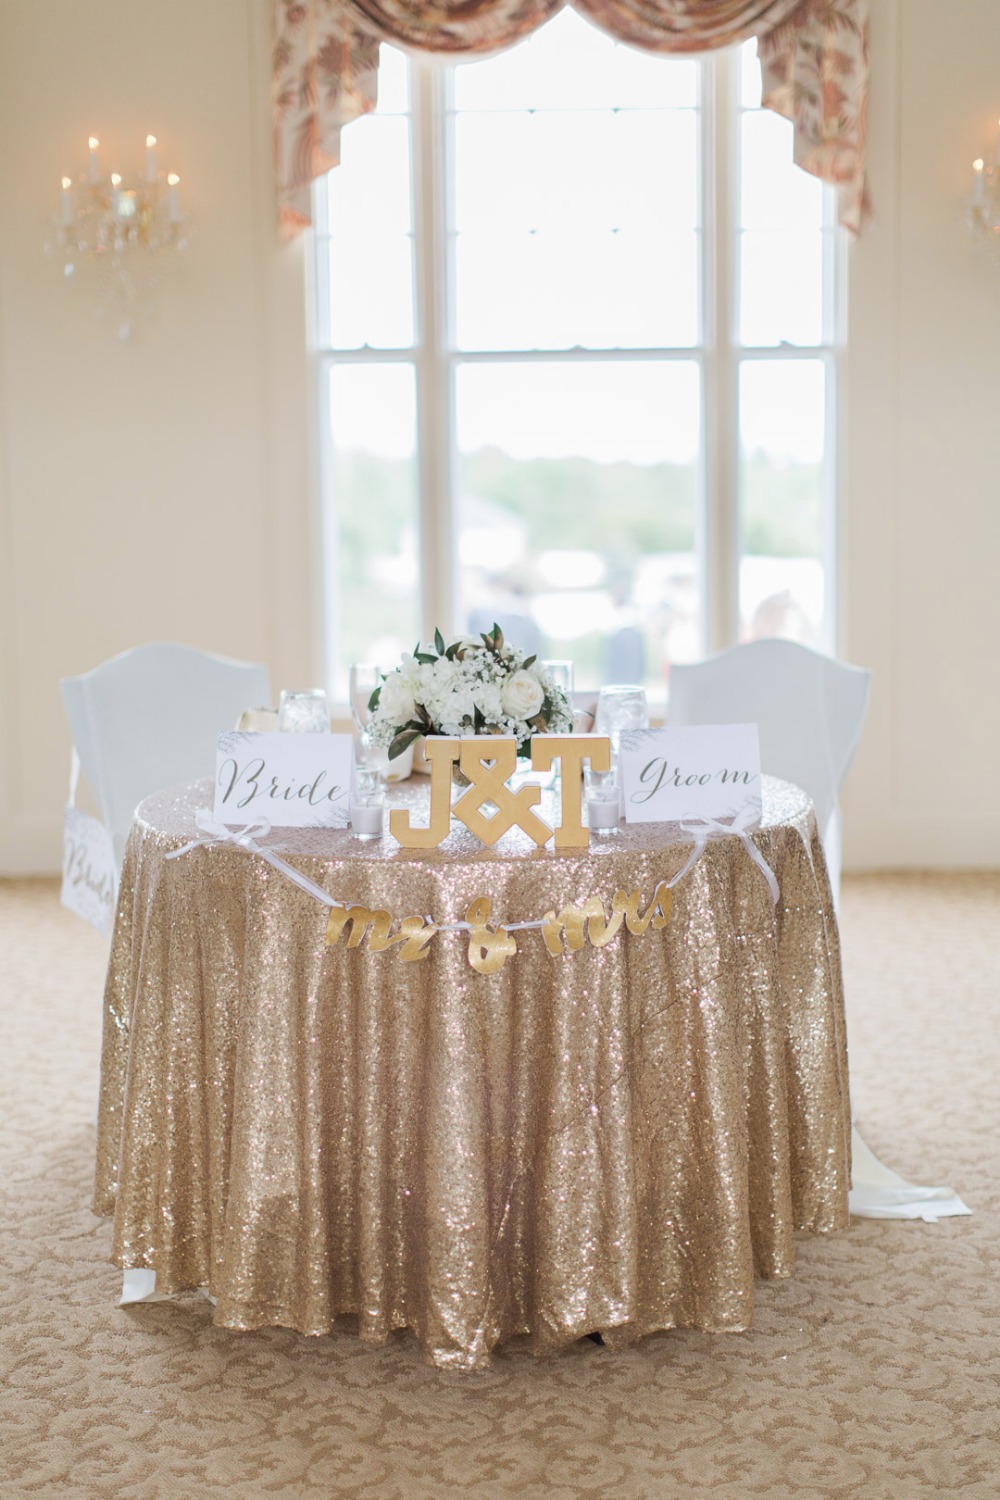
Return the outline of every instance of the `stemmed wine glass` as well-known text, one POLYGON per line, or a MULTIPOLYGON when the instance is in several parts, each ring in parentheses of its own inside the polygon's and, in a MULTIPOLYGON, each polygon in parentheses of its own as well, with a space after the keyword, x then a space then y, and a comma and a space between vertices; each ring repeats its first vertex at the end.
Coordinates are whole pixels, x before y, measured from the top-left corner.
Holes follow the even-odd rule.
POLYGON ((372 713, 368 705, 373 691, 382 684, 382 669, 376 664, 363 662, 351 664, 349 672, 349 694, 352 717, 359 733, 360 750, 359 764, 368 764, 371 755, 370 728, 372 713))
MULTIPOLYGON (((574 683, 574 665, 571 659, 549 659, 541 661, 540 665, 556 686, 562 690, 570 706, 570 711, 572 714, 572 695, 574 683)), ((561 783, 561 763, 556 759, 550 779, 550 785, 554 791, 561 783)))
POLYGON ((641 686, 633 684, 617 684, 602 687, 599 693, 595 719, 595 731, 610 736, 613 762, 617 760, 622 731, 648 727, 648 709, 645 691, 641 686))
POLYGON ((540 664, 542 668, 549 676, 557 687, 561 688, 568 700, 573 690, 574 672, 572 660, 554 659, 552 660, 543 660, 540 664))

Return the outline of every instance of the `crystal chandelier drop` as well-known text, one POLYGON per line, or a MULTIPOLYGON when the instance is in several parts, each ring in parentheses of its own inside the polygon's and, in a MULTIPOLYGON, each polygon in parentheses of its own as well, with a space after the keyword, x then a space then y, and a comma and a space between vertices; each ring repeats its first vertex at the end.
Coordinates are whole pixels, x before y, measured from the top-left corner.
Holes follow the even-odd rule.
POLYGON ((153 314, 152 294, 167 257, 186 248, 189 222, 180 211, 178 175, 159 170, 156 157, 156 136, 147 135, 144 172, 136 181, 127 184, 119 173, 106 174, 98 164, 99 140, 90 137, 87 169, 75 179, 63 176, 60 213, 53 219, 53 233, 46 249, 62 259, 64 276, 69 282, 78 280, 81 272, 92 268, 97 282, 97 317, 114 322, 119 339, 129 341, 135 333, 139 319, 153 314))
POLYGON ((1000 262, 1000 139, 990 163, 979 157, 973 164, 973 192, 967 206, 967 219, 970 232, 975 240, 986 248, 996 261, 1000 262))

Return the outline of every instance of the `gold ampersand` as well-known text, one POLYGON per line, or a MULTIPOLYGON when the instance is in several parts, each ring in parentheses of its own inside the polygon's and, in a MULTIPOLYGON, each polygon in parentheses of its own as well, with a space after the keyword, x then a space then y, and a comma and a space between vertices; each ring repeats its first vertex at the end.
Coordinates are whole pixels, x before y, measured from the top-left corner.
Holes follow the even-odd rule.
POLYGON ((516 939, 502 925, 494 930, 488 926, 491 913, 491 900, 485 896, 475 899, 470 905, 466 914, 466 920, 472 927, 469 937, 468 958, 470 965, 480 973, 491 974, 498 972, 503 966, 507 958, 517 953, 516 939))
POLYGON ((452 815, 464 823, 482 843, 491 846, 512 827, 518 826, 541 848, 552 836, 552 830, 531 810, 541 799, 541 786, 527 785, 515 793, 506 783, 516 768, 516 745, 513 739, 497 738, 492 745, 484 746, 482 738, 462 742, 459 767, 471 782, 470 788, 451 806, 452 815), (496 810, 488 817, 479 809, 489 804, 496 810))

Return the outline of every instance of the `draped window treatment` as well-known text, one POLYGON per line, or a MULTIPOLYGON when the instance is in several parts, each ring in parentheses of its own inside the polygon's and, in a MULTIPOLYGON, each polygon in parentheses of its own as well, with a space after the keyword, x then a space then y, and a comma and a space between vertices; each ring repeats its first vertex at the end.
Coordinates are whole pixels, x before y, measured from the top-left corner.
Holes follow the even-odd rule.
MULTIPOLYGON (((571 0, 578 12, 619 41, 656 53, 697 53, 757 38, 763 84, 762 104, 793 123, 793 159, 804 170, 839 187, 839 221, 856 234, 869 210, 864 172, 868 75, 868 0, 571 0)), ((379 45, 383 40, 405 48, 463 58, 489 53, 516 43, 552 17, 568 0, 278 0, 274 0, 274 105, 280 224, 284 236, 290 239, 311 222, 311 181, 339 163, 341 128, 375 107, 379 45)))

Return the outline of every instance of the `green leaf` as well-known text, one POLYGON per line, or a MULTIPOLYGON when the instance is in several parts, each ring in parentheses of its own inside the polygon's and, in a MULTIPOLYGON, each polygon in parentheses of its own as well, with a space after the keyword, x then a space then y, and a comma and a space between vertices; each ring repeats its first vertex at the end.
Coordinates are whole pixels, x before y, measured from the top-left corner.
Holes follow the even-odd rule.
POLYGON ((485 718, 479 707, 474 705, 474 710, 473 723, 477 734, 482 732, 485 722, 485 718))
POLYGON ((439 629, 435 627, 434 638, 434 644, 439 656, 445 654, 445 641, 439 629))
POLYGON ((417 651, 415 654, 416 661, 421 664, 433 664, 439 659, 435 655, 428 653, 417 651))
POLYGON ((391 743, 388 752, 388 757, 390 761, 399 757, 419 736, 419 732, 407 729, 397 734, 391 743))
POLYGON ((381 691, 381 684, 373 690, 368 701, 368 708, 370 712, 374 712, 377 708, 381 691))
POLYGON ((537 659, 537 654, 534 654, 525 659, 522 670, 532 666, 537 659))

